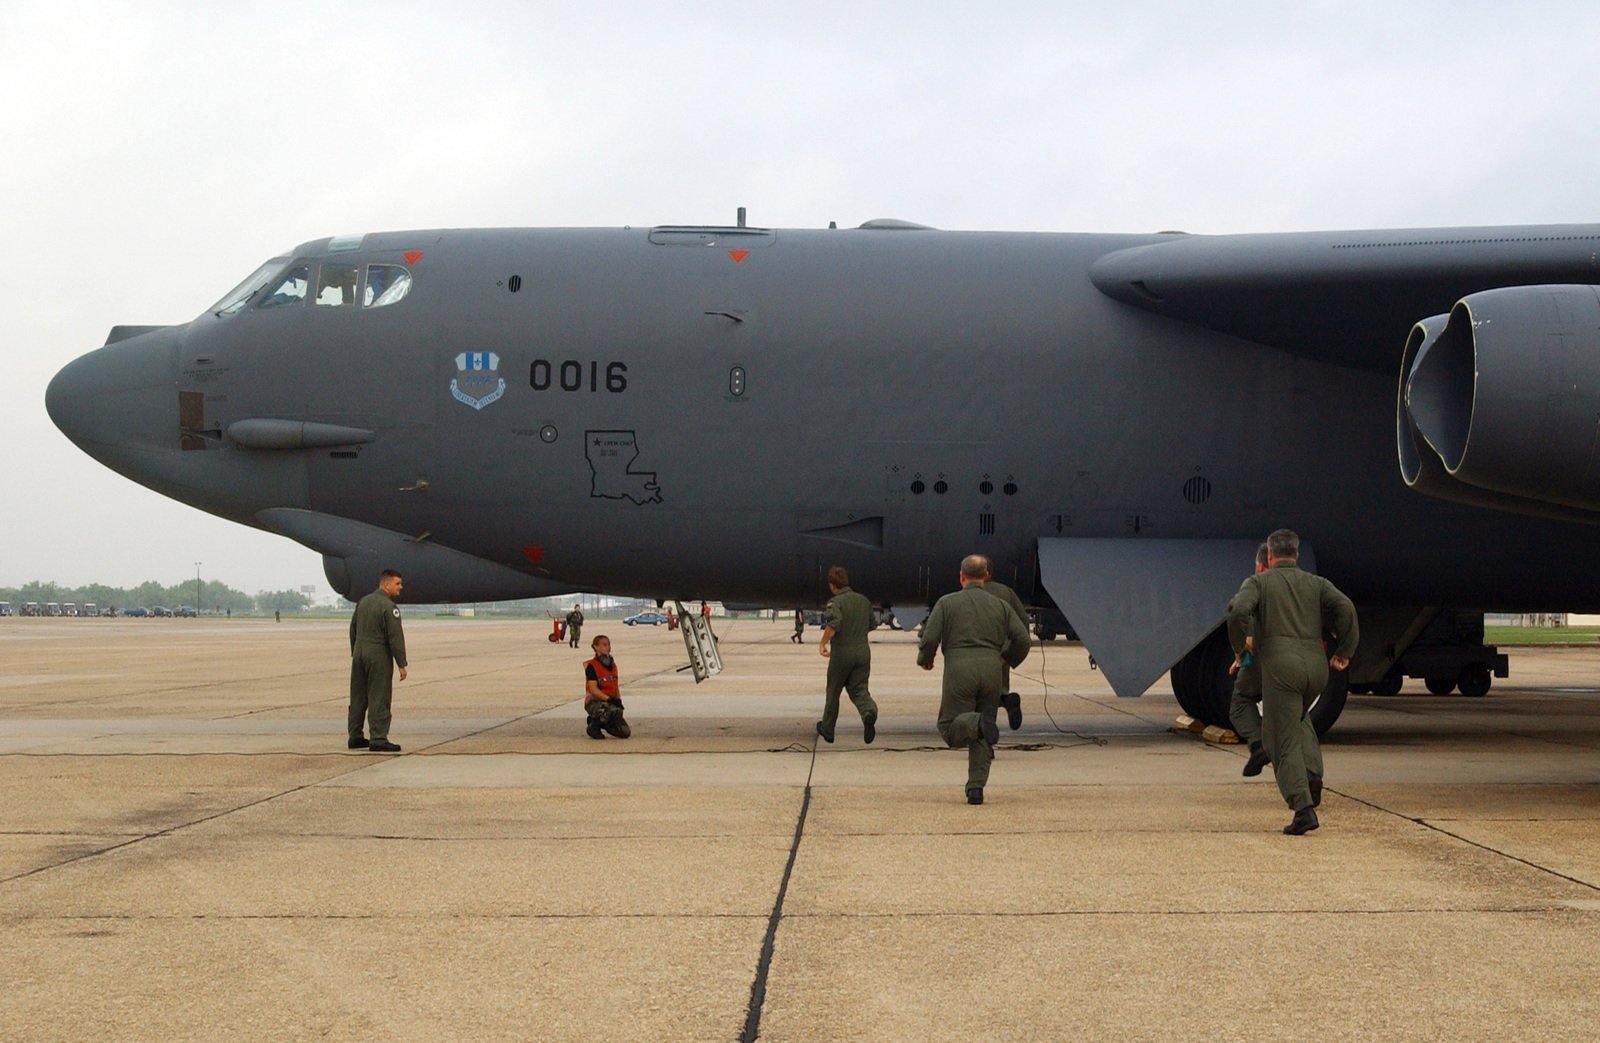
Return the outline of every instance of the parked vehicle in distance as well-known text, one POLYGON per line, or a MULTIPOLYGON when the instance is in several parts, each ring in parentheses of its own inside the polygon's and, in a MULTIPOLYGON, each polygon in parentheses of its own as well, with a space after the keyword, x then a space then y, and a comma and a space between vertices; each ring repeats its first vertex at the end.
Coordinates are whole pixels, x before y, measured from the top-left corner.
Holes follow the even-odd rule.
POLYGON ((176 616, 186 618, 193 618, 198 617, 199 613, 194 607, 186 606, 181 606, 175 610, 176 616))
POLYGON ((11 616, 13 613, 9 602, 0 601, 0 617, 11 616))
POLYGON ((100 611, 95 603, 85 603, 80 610, 80 615, 86 617, 100 617, 100 611))
POLYGON ((666 615, 658 611, 650 610, 626 617, 623 621, 625 625, 631 626, 638 625, 662 625, 667 623, 666 615))
POLYGON ((122 615, 126 617, 142 618, 151 615, 151 611, 143 607, 134 606, 126 608, 122 611, 122 615))
POLYGON ((162 606, 152 606, 149 610, 149 616, 156 617, 170 618, 174 616, 173 610, 162 606))
POLYGON ((59 617, 63 614, 59 603, 49 602, 44 604, 43 609, 43 615, 49 617, 59 617))
POLYGON ((41 615, 40 606, 38 602, 28 602, 23 604, 20 615, 35 617, 41 615))

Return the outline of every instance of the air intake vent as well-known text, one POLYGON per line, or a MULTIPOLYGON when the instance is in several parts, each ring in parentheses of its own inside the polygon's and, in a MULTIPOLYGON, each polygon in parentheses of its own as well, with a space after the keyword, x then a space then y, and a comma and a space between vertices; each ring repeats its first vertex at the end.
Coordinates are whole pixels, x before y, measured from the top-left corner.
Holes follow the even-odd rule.
POLYGON ((1198 505, 1207 501, 1212 494, 1212 486, 1208 479, 1200 476, 1196 476, 1189 479, 1183 487, 1183 497, 1192 504, 1198 505))

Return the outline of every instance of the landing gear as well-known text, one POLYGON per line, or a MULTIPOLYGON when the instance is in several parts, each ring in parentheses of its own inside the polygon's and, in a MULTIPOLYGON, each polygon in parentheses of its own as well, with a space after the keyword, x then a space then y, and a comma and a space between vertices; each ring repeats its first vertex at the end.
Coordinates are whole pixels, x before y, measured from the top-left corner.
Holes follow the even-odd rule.
MULTIPOLYGON (((1209 725, 1231 727, 1228 713, 1234 679, 1228 672, 1234 657, 1224 628, 1218 628, 1171 668, 1170 679, 1175 697, 1186 714, 1209 725)), ((1348 696, 1347 673, 1330 671, 1328 682, 1308 713, 1319 736, 1325 734, 1341 714, 1348 696)))
POLYGON ((1492 684, 1492 674, 1489 667, 1482 663, 1472 663, 1464 667, 1458 676, 1456 686, 1461 695, 1476 698, 1487 694, 1492 684))
MULTIPOLYGON (((1399 694, 1403 686, 1404 676, 1396 672, 1392 672, 1371 686, 1371 694, 1384 697, 1391 697, 1399 694)), ((1355 686, 1351 686, 1352 692, 1355 686)))
POLYGON ((1364 695, 1363 688, 1377 695, 1397 695, 1405 677, 1422 679, 1428 692, 1442 697, 1456 691, 1467 697, 1480 697, 1488 694, 1494 677, 1508 677, 1508 658, 1493 646, 1483 644, 1482 612, 1444 608, 1387 608, 1362 612, 1362 643, 1351 665, 1351 675, 1359 680, 1350 689, 1364 695), (1378 680, 1370 680, 1381 670, 1378 680))
POLYGON ((1225 629, 1218 628, 1171 668, 1170 679, 1175 697, 1186 714, 1209 725, 1230 726, 1228 715, 1233 679, 1228 673, 1234 657, 1225 629))

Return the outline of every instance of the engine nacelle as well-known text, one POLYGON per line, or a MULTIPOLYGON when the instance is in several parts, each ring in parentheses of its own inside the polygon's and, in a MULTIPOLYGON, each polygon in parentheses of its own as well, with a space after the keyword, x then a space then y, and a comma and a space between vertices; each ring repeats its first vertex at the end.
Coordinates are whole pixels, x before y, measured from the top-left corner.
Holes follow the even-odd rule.
POLYGON ((1447 315, 1419 321, 1407 342, 1400 375, 1397 434, 1401 472, 1408 485, 1432 496, 1515 512, 1596 522, 1600 508, 1600 286, 1552 285, 1489 290, 1462 298, 1447 315))

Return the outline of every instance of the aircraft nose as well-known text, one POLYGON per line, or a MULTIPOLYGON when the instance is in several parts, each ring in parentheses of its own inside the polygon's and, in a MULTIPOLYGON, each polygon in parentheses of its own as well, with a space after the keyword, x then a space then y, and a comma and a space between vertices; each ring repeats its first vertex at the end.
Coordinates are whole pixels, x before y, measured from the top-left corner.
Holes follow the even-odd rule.
POLYGON ((178 333, 176 329, 160 329, 107 345, 68 364, 52 379, 46 391, 46 408, 53 422, 72 441, 91 456, 125 474, 130 463, 129 452, 176 449, 179 439, 176 388, 178 333))

